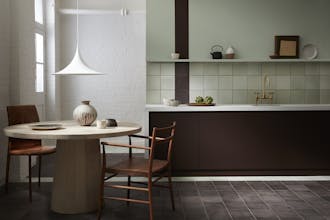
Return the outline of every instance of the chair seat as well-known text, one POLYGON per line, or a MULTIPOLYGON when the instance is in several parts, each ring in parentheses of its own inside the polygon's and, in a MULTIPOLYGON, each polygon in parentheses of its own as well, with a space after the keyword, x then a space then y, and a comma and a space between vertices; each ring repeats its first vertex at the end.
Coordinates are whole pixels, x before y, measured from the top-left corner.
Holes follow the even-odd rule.
POLYGON ((56 148, 55 147, 47 146, 30 146, 32 147, 24 148, 19 148, 11 149, 10 152, 11 155, 41 155, 54 153, 56 150, 56 148))
MULTIPOLYGON (((121 161, 114 164, 110 164, 110 166, 106 168, 106 172, 111 173, 123 173, 132 175, 137 174, 146 175, 148 174, 149 164, 149 160, 144 158, 130 158, 121 161)), ((168 163, 168 161, 163 160, 159 160, 153 159, 152 173, 156 173, 161 171, 167 167, 168 163)))

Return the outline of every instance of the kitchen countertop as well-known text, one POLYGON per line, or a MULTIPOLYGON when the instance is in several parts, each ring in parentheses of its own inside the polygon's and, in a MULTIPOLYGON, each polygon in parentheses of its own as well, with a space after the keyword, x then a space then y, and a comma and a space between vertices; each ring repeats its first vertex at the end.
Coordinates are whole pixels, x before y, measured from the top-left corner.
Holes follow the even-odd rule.
POLYGON ((196 106, 180 105, 175 107, 171 106, 168 106, 160 104, 146 104, 146 112, 200 112, 223 111, 330 111, 330 104, 284 104, 262 105, 248 105, 250 104, 242 105, 227 105, 205 106, 196 106))

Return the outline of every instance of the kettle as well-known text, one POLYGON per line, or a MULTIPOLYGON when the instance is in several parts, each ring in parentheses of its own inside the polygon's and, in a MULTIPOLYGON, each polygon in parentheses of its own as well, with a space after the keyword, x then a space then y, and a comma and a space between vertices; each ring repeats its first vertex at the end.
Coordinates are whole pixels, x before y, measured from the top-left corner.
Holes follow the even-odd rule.
POLYGON ((220 45, 214 45, 211 49, 211 50, 210 54, 212 55, 212 59, 222 59, 222 57, 223 47, 220 45))

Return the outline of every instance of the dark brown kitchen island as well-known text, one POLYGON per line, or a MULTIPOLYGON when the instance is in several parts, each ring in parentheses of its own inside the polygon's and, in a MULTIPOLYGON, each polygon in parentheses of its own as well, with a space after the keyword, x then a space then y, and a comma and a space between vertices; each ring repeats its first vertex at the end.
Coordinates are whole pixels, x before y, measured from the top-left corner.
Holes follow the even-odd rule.
MULTIPOLYGON (((268 106, 245 106, 241 108, 234 106, 221 108, 221 106, 195 109, 184 107, 171 108, 165 107, 163 111, 158 108, 148 108, 149 128, 166 125, 173 121, 177 121, 177 128, 173 151, 173 172, 178 175, 330 175, 330 140, 329 136, 330 114, 330 108, 323 106, 313 107, 293 105, 291 106, 273 106, 273 110, 268 106)), ((159 158, 165 153, 160 150, 158 154, 159 158)))

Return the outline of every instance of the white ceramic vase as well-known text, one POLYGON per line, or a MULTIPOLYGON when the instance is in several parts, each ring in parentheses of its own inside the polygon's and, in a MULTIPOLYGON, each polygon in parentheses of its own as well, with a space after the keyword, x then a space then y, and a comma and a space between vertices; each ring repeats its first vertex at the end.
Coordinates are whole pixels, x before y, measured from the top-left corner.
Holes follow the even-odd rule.
POLYGON ((78 121, 78 123, 82 126, 89 126, 96 120, 97 116, 97 112, 95 108, 91 105, 90 104, 89 105, 90 101, 82 101, 82 104, 76 107, 73 112, 73 116, 74 120, 78 121))

